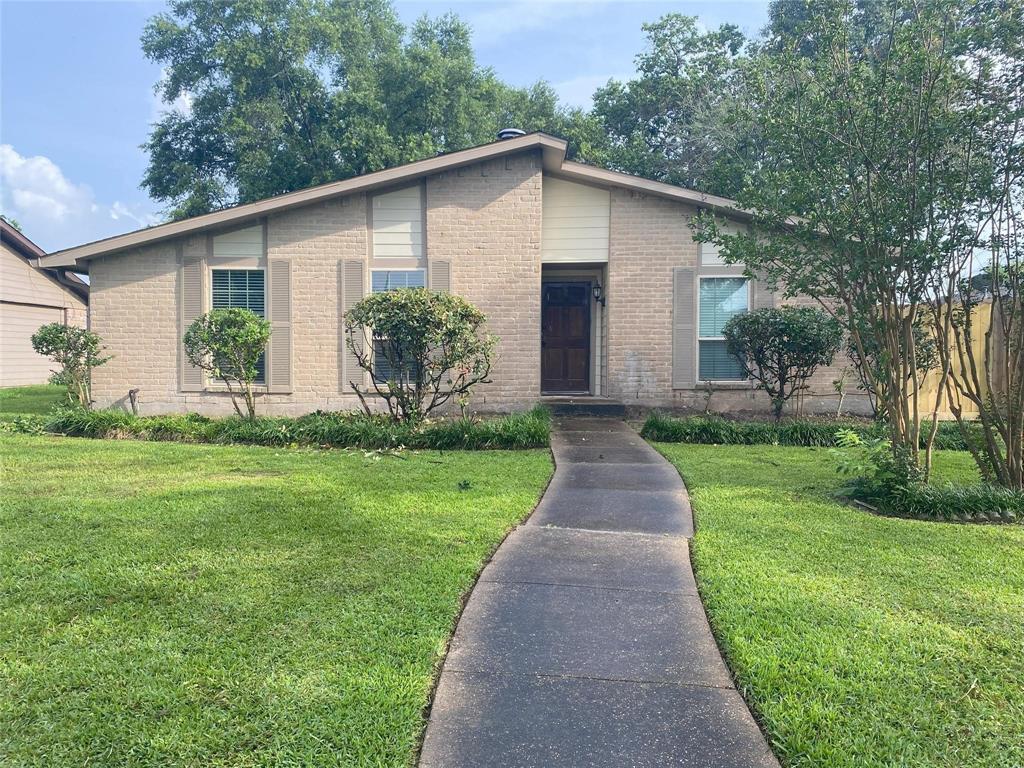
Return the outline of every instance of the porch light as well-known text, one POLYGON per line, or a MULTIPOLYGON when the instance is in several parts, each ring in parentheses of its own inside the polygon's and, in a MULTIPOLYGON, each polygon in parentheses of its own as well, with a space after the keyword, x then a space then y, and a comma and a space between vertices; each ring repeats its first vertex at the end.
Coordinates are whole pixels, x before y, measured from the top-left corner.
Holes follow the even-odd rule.
POLYGON ((603 308, 606 303, 606 299, 603 287, 599 282, 593 284, 592 291, 593 298, 600 303, 603 308))

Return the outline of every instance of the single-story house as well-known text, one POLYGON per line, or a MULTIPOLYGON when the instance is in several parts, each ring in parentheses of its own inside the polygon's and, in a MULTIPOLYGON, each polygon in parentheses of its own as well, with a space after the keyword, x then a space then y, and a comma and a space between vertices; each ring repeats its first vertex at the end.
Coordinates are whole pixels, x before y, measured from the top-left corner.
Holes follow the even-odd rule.
POLYGON ((42 325, 53 323, 86 327, 88 320, 88 284, 66 268, 39 268, 33 265, 46 253, 6 220, 0 218, 0 387, 46 383, 54 369, 54 362, 34 352, 30 338, 42 325))
MULTIPOLYGON (((767 405, 726 352, 720 329, 732 314, 775 304, 776 296, 763 285, 746 279, 741 268, 724 264, 713 246, 696 243, 689 223, 701 208, 741 224, 749 217, 730 200, 566 160, 566 142, 547 134, 510 131, 493 143, 118 236, 52 254, 41 260, 45 266, 89 271, 92 325, 114 358, 94 373, 93 392, 99 407, 125 403, 130 389, 138 389, 141 412, 197 411, 224 414, 231 409, 221 386, 187 363, 180 342, 185 329, 199 314, 218 307, 246 307, 269 318, 273 328, 260 387, 263 413, 289 414, 360 407, 349 383, 367 384, 345 344, 341 315, 369 292, 404 286, 423 286, 464 296, 487 314, 489 330, 500 339, 491 382, 478 387, 471 407, 479 411, 527 408, 544 396, 592 397, 631 405, 703 408, 709 383, 714 389, 715 409, 760 410, 767 405)), ((833 370, 817 374, 812 405, 831 408, 833 370)))

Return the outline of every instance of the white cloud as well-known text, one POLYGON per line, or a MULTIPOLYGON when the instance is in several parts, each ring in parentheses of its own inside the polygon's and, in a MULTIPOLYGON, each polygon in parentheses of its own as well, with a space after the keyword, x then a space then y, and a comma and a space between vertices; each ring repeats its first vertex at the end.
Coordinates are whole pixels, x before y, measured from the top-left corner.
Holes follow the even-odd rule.
POLYGON ((67 178, 56 163, 44 156, 23 156, 7 143, 0 147, 0 207, 5 214, 17 219, 28 237, 47 250, 57 250, 126 231, 159 223, 159 218, 147 204, 128 204, 118 201, 108 204, 97 201, 89 185, 75 183, 67 178))
POLYGON ((560 101, 570 106, 588 108, 592 107, 592 100, 595 90, 605 85, 611 79, 626 81, 635 76, 635 72, 615 74, 584 75, 551 84, 559 96, 560 101))

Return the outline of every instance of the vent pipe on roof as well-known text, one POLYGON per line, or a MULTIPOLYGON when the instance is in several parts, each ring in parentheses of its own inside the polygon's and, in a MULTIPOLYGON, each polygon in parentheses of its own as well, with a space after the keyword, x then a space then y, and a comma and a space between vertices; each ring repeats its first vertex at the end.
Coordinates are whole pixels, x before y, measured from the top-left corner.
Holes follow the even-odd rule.
POLYGON ((497 136, 498 140, 506 140, 526 135, 524 130, 513 128, 505 128, 498 131, 497 136))

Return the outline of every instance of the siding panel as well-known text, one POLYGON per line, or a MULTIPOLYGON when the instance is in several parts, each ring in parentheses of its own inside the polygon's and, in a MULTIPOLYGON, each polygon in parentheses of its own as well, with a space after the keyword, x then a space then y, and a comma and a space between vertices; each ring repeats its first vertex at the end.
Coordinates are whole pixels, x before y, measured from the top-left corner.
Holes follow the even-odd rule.
POLYGON ((610 197, 609 191, 545 176, 543 180, 542 197, 542 234, 541 241, 542 261, 548 263, 608 262, 609 244, 610 197))
POLYGON ((375 258, 411 258, 422 259, 424 255, 423 216, 421 189, 420 184, 410 187, 374 196, 372 200, 373 242, 373 254, 375 258))
POLYGON ((59 308, 21 305, 1 303, 0 308, 0 386, 15 386, 46 383, 51 372, 57 369, 57 365, 47 358, 36 353, 32 347, 31 337, 43 324, 64 322, 64 310, 59 308))

